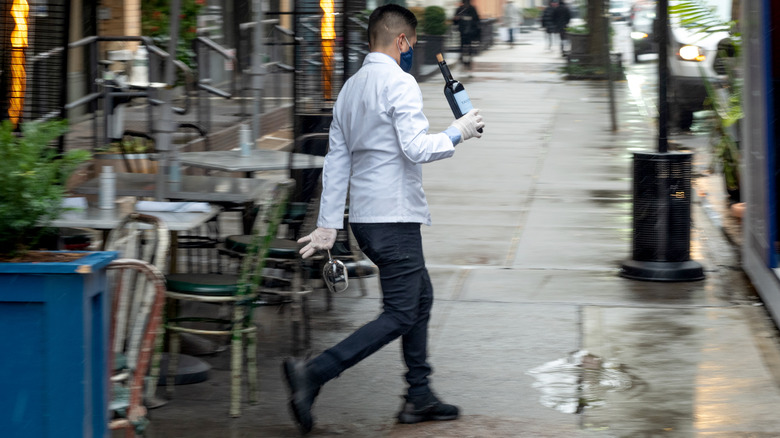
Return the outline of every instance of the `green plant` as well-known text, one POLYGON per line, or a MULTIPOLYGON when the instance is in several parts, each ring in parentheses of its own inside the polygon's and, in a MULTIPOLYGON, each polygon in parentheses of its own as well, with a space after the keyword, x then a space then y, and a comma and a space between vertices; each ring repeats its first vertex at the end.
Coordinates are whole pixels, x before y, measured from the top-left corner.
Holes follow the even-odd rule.
POLYGON ((541 14, 541 10, 538 8, 529 7, 522 10, 522 14, 524 18, 535 19, 539 18, 541 14))
POLYGON ((68 131, 67 121, 54 121, 27 123, 21 126, 21 133, 15 132, 13 124, 6 120, 0 126, 0 254, 13 255, 25 251, 28 245, 34 245, 42 233, 42 227, 60 214, 62 210, 61 203, 65 193, 65 181, 78 166, 90 158, 90 152, 83 150, 73 150, 61 155, 50 145, 52 141, 68 131))
POLYGON ((442 7, 436 6, 429 6, 424 9, 423 22, 421 28, 423 33, 427 35, 443 35, 447 32, 446 13, 442 7))
POLYGON ((571 34, 584 35, 589 34, 589 29, 587 25, 585 24, 579 24, 581 25, 570 26, 565 29, 565 30, 567 34, 571 34))
POLYGON ((106 146, 95 148, 94 151, 97 154, 118 154, 122 153, 133 154, 151 153, 155 152, 155 142, 146 138, 135 136, 125 135, 121 140, 112 142, 106 146))
MULTIPOLYGON (((141 13, 142 34, 153 38, 156 43, 166 49, 170 36, 170 0, 142 0, 141 13)), ((180 24, 179 28, 177 49, 176 54, 177 58, 192 68, 193 64, 194 53, 191 48, 192 42, 197 36, 197 17, 201 7, 206 4, 206 0, 182 0, 179 18, 180 24)))
POLYGON ((725 22, 713 12, 709 5, 699 0, 687 0, 669 7, 669 14, 677 17, 683 26, 696 31, 703 38, 714 33, 728 31, 734 52, 732 56, 722 56, 721 59, 733 59, 733 64, 725 64, 728 80, 725 87, 715 88, 702 70, 702 77, 707 93, 706 105, 713 110, 714 119, 710 129, 710 136, 714 165, 722 170, 727 192, 731 202, 740 202, 740 155, 739 140, 736 133, 739 122, 744 116, 742 104, 742 80, 736 75, 736 63, 741 52, 741 34, 733 31, 737 22, 731 21, 725 22))
POLYGON ((739 140, 736 136, 734 128, 744 117, 742 105, 742 81, 738 79, 733 79, 723 93, 719 93, 709 82, 705 80, 705 86, 708 94, 707 105, 713 109, 714 121, 711 127, 710 138, 710 143, 713 149, 713 157, 719 165, 722 171, 727 191, 732 202, 739 202, 740 178, 739 166, 740 158, 739 140))
MULTIPOLYGON (((561 67, 560 71, 566 75, 567 79, 607 79, 607 73, 605 65, 573 62, 561 67)), ((621 64, 613 63, 611 65, 613 80, 625 80, 625 72, 621 64)))

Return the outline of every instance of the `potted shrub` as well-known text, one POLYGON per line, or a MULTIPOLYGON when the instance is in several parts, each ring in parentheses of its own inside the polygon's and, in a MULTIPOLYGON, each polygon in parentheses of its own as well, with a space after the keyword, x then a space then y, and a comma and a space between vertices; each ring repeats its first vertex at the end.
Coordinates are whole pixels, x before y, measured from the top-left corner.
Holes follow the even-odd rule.
POLYGON ((81 164, 90 158, 89 152, 81 150, 73 150, 59 157, 55 148, 49 146, 51 142, 67 131, 67 123, 63 121, 23 124, 20 132, 14 132, 14 128, 10 121, 4 121, 0 127, 0 259, 17 256, 29 248, 35 246, 45 228, 46 223, 59 215, 62 209, 61 205, 65 192, 65 183, 72 172, 81 164))
POLYGON ((87 151, 74 151, 61 155, 49 144, 68 129, 65 121, 55 121, 25 124, 18 133, 8 120, 0 123, 0 329, 5 333, 0 340, 0 350, 13 352, 9 359, 0 361, 0 385, 4 392, 0 402, 0 411, 15 412, 11 421, 5 423, 3 432, 12 436, 42 436, 55 435, 66 429, 72 436, 107 436, 108 334, 110 299, 107 293, 106 265, 117 256, 115 252, 74 252, 70 261, 57 261, 66 253, 29 250, 41 228, 60 213, 65 190, 64 183, 71 172, 90 157, 87 151))
POLYGON ((586 24, 581 25, 566 27, 566 37, 570 43, 570 52, 571 56, 580 56, 588 54, 588 46, 587 48, 589 34, 589 30, 586 24))
POLYGON ((156 153, 154 140, 134 135, 125 135, 119 142, 112 142, 109 146, 95 150, 92 176, 97 177, 100 173, 103 166, 112 166, 115 172, 146 173, 157 173, 157 162, 152 159, 152 154, 156 153))
POLYGON ((534 7, 528 7, 522 9, 523 24, 530 27, 535 25, 541 16, 542 11, 538 8, 534 7))
POLYGON ((422 24, 419 28, 422 35, 418 35, 418 40, 422 38, 425 42, 425 59, 424 57, 425 64, 436 64, 436 54, 443 52, 445 35, 448 30, 445 10, 441 7, 437 6, 429 6, 424 9, 422 24))

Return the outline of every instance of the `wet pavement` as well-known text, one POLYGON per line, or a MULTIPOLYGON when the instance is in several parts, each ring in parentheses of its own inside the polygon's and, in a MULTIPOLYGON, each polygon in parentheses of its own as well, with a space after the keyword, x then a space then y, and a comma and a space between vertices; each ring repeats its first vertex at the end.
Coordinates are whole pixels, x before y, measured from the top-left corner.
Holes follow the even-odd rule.
MULTIPOLYGON (((424 166, 425 188, 435 225, 423 229, 425 254, 436 295, 430 330, 430 360, 434 368, 433 387, 442 400, 461 406, 460 420, 433 424, 399 425, 394 421, 405 388, 399 342, 392 343, 325 386, 315 404, 316 424, 309 437, 763 437, 780 436, 780 350, 776 331, 739 268, 739 255, 698 198, 694 204, 691 256, 705 267, 706 279, 698 282, 660 283, 629 280, 617 276, 621 264, 631 253, 631 153, 655 149, 654 123, 625 82, 616 84, 619 132, 611 133, 607 84, 597 81, 565 81, 559 70, 565 62, 558 53, 545 51, 541 32, 524 33, 514 47, 497 46, 479 56, 471 79, 458 67, 453 73, 465 83, 475 107, 482 109, 486 123, 484 138, 459 145, 453 158, 424 166)), ((241 418, 229 418, 229 353, 201 357, 212 365, 209 381, 178 387, 170 403, 152 411, 148 437, 280 437, 299 436, 287 410, 287 396, 281 380, 281 360, 290 354, 291 341, 285 313, 262 307, 255 313, 261 327, 259 349, 260 403, 244 403, 241 418)), ((368 278, 369 295, 361 296, 355 280, 327 312, 323 295, 317 292, 312 299, 312 354, 319 353, 379 313, 378 281, 368 278)), ((452 119, 437 76, 421 84, 432 133, 445 129, 452 119)), ((696 188, 706 187, 707 204, 719 204, 717 186, 703 180, 696 188)))

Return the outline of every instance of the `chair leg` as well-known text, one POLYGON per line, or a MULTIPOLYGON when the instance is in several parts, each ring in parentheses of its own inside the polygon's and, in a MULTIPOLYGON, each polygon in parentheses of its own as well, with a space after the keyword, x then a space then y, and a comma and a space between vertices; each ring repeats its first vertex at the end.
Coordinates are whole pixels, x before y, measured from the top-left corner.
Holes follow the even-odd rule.
POLYGON ((251 326, 252 330, 246 334, 247 346, 246 352, 247 356, 247 366, 249 389, 249 399, 252 404, 256 404, 258 401, 258 380, 257 357, 257 351, 258 335, 256 326, 251 326))
POLYGON ((180 335, 172 325, 169 341, 170 343, 168 356, 169 364, 166 379, 166 384, 167 394, 169 398, 172 398, 174 393, 175 380, 175 376, 178 369, 179 354, 180 348, 180 335))
POLYGON ((240 307, 236 307, 234 314, 233 325, 231 337, 231 391, 230 414, 233 417, 240 417, 241 388, 242 363, 243 345, 243 335, 241 331, 241 322, 243 319, 243 311, 240 307))
POLYGON ((164 341, 165 331, 161 329, 160 330, 155 339, 154 352, 151 360, 149 378, 148 376, 145 399, 151 401, 155 399, 160 370, 160 363, 162 354, 164 347, 164 341))

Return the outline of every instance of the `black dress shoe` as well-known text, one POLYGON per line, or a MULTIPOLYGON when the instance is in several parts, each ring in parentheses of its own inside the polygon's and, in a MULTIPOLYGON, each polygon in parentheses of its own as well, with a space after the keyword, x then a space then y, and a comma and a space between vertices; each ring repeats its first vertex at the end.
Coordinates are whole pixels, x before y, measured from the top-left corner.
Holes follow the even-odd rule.
POLYGON ((305 361, 297 359, 289 358, 284 360, 283 365, 283 369, 290 394, 290 398, 289 405, 294 418, 302 433, 306 434, 313 428, 313 419, 311 410, 314 400, 318 394, 321 386, 314 381, 307 370, 305 361))
POLYGON ((442 403, 435 395, 431 394, 422 400, 411 400, 407 395, 401 411, 398 415, 398 419, 399 423, 408 424, 412 424, 427 421, 443 421, 454 420, 459 417, 459 408, 453 405, 442 403))

